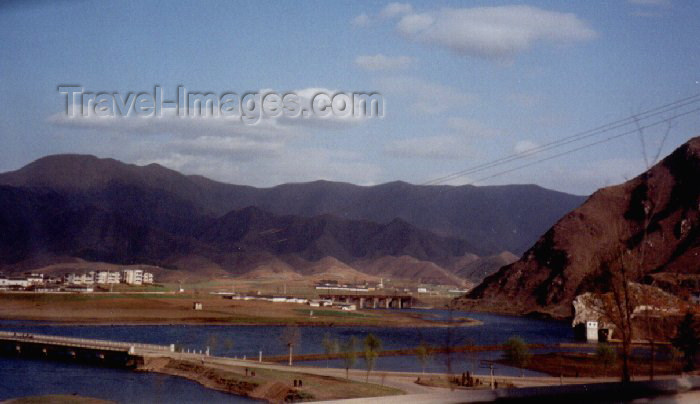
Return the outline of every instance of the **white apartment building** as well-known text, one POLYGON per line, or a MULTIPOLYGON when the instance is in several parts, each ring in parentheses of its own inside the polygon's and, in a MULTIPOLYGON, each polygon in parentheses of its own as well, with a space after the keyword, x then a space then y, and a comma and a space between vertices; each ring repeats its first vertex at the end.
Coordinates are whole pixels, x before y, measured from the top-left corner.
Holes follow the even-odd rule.
POLYGON ((65 279, 65 283, 75 285, 93 285, 95 282, 95 271, 91 271, 87 273, 79 274, 71 273, 66 275, 65 279))
POLYGON ((154 280, 153 274, 139 269, 126 269, 122 270, 122 274, 121 281, 127 284, 132 285, 153 284, 154 280))
POLYGON ((119 271, 98 271, 95 276, 95 282, 98 284, 116 284, 120 283, 121 277, 119 271))

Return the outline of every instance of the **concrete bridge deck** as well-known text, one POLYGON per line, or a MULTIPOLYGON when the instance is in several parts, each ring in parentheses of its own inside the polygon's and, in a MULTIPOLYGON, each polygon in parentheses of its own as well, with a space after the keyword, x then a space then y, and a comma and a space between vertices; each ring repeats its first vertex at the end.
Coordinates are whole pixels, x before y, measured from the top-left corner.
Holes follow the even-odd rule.
POLYGON ((39 344, 57 346, 68 348, 77 348, 110 351, 126 352, 133 354, 138 350, 140 352, 174 352, 174 346, 111 341, 105 340, 79 338, 16 332, 0 331, 0 341, 39 344))
POLYGON ((319 298, 338 302, 354 304, 359 308, 410 308, 413 304, 415 299, 412 295, 402 294, 384 294, 357 292, 358 293, 342 292, 325 292, 319 294, 319 298))

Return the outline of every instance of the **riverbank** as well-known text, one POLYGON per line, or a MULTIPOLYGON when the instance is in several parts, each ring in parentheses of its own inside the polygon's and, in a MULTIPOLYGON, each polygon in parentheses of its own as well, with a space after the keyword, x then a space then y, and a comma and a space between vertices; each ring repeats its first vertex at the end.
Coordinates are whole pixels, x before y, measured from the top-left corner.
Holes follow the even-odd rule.
POLYGON ((425 318, 419 313, 396 310, 368 310, 344 311, 337 308, 311 308, 306 305, 291 303, 276 303, 256 301, 233 301, 212 295, 174 294, 112 294, 106 293, 80 294, 22 293, 0 293, 0 318, 12 320, 29 320, 63 324, 136 325, 186 324, 193 325, 282 325, 295 324, 301 326, 413 327, 431 327, 452 325, 463 326, 480 325, 478 321, 461 317, 456 323, 425 318), (193 310, 195 302, 201 303, 201 310, 193 310))
POLYGON ((41 396, 35 396, 15 398, 3 401, 0 401, 0 404, 44 404, 48 403, 53 404, 117 404, 113 401, 104 400, 90 397, 85 397, 74 395, 43 395, 41 396))
POLYGON ((234 366, 213 362, 205 358, 198 360, 184 360, 162 357, 146 358, 143 365, 139 366, 138 371, 153 372, 182 377, 195 381, 206 387, 237 395, 275 403, 280 402, 375 397, 403 394, 402 390, 370 383, 364 383, 353 380, 294 371, 285 371, 251 365, 234 366))
MULTIPOLYGON (((618 357, 612 364, 605 364, 592 353, 568 352, 570 353, 555 353, 535 354, 523 368, 555 376, 561 375, 565 377, 618 377, 621 373, 621 361, 618 357)), ((682 371, 682 362, 678 360, 657 358, 653 365, 653 372, 656 376, 663 375, 680 375, 682 371)), ((630 360, 630 369, 632 374, 642 377, 649 376, 652 370, 652 364, 650 360, 641 358, 634 355, 630 360)), ((499 363, 508 364, 506 360, 498 360, 499 363)))

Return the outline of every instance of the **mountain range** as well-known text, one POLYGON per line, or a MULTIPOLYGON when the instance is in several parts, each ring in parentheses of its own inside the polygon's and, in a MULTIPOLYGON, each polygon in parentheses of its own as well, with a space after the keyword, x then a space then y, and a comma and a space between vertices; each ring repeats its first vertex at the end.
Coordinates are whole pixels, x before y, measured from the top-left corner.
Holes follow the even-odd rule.
POLYGON ((560 216, 580 204, 584 198, 529 185, 485 187, 465 186, 421 186, 398 182, 366 187, 327 181, 287 184, 271 188, 259 188, 221 183, 200 176, 184 175, 156 164, 140 166, 84 155, 57 155, 42 158, 16 171, 0 174, 0 264, 7 270, 18 270, 68 257, 123 264, 148 264, 196 271, 204 267, 237 274, 276 268, 274 272, 319 273, 318 265, 339 268, 339 263, 366 274, 456 284, 466 281, 476 284, 487 274, 516 258, 509 251, 520 252, 560 216))

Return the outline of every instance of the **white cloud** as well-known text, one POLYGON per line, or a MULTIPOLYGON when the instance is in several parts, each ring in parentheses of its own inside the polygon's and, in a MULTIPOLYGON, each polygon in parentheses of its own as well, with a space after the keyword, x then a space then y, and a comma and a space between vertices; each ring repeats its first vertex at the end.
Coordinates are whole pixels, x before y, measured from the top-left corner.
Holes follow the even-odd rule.
POLYGON ((401 15, 412 13, 413 9, 412 5, 405 3, 392 2, 387 5, 380 13, 380 17, 386 18, 390 18, 395 17, 401 15))
POLYGON ((393 77, 386 77, 378 80, 378 89, 383 92, 392 93, 405 96, 408 100, 410 108, 419 113, 430 114, 437 114, 452 109, 458 109, 463 108, 475 102, 477 98, 475 95, 464 93, 455 88, 423 80, 415 77, 403 76, 395 76, 393 77))
POLYGON ((392 156, 402 158, 446 159, 459 159, 471 156, 473 152, 468 142, 466 137, 453 135, 439 135, 435 136, 418 137, 398 140, 389 143, 385 148, 385 152, 392 156))
POLYGON ((522 153, 526 153, 530 151, 533 151, 539 147, 541 147, 536 142, 529 140, 523 140, 516 142, 516 143, 514 147, 514 152, 519 154, 522 153))
POLYGON ((488 138, 502 136, 504 133, 500 130, 492 128, 474 120, 458 117, 450 117, 447 122, 447 127, 457 132, 461 135, 471 138, 488 138))
MULTIPOLYGON (((246 124, 239 118, 217 116, 195 117, 178 117, 175 109, 164 108, 162 117, 116 116, 110 117, 84 116, 68 117, 64 112, 49 116, 49 122, 58 127, 84 130, 83 134, 87 133, 101 138, 95 143, 119 140, 125 145, 123 153, 130 153, 130 159, 143 158, 149 161, 169 162, 169 166, 177 169, 181 166, 207 165, 202 162, 210 159, 214 161, 230 160, 238 163, 249 162, 275 161, 286 158, 291 160, 290 150, 295 149, 294 144, 309 139, 315 132, 344 130, 369 121, 367 117, 302 117, 261 118, 257 124, 246 124)), ((306 107, 316 93, 335 94, 334 90, 323 88, 307 88, 293 92, 299 96, 300 104, 306 107)), ((320 170, 315 175, 320 176, 327 172, 340 175, 340 169, 320 170)), ((332 162, 331 167, 344 166, 339 162, 332 162)), ((260 165, 260 172, 273 173, 260 165)), ((315 152, 316 160, 327 161, 320 159, 321 154, 315 152)), ((286 180, 294 179, 291 175, 286 180)))
POLYGON ((404 69, 408 67, 413 63, 413 58, 406 56, 395 56, 397 57, 386 56, 381 54, 371 56, 367 55, 358 56, 355 60, 355 64, 359 67, 365 70, 393 70, 404 69))
POLYGON ((199 174, 215 180, 232 183, 265 187, 274 186, 284 183, 314 181, 320 179, 349 182, 357 184, 373 184, 379 181, 381 170, 379 166, 362 160, 362 156, 347 151, 316 148, 300 148, 286 147, 275 154, 274 158, 266 159, 240 159, 222 155, 199 155, 188 153, 181 153, 175 150, 152 150, 135 159, 137 164, 157 163, 172 169, 188 174, 199 174))
POLYGON ((446 48, 458 54, 494 60, 510 60, 516 55, 531 48, 538 42, 561 43, 565 44, 593 39, 597 36, 596 32, 574 14, 549 11, 529 6, 500 6, 453 9, 447 8, 432 12, 405 14, 396 25, 397 31, 410 40, 417 42, 446 48))
POLYGON ((366 27, 370 24, 371 20, 369 16, 367 14, 363 13, 351 19, 351 24, 356 27, 366 27))

